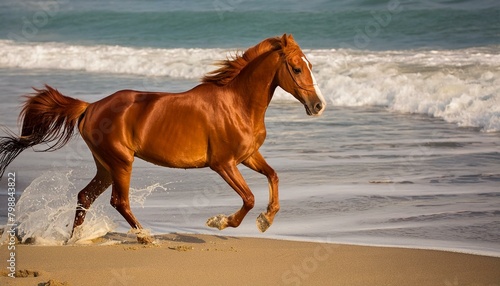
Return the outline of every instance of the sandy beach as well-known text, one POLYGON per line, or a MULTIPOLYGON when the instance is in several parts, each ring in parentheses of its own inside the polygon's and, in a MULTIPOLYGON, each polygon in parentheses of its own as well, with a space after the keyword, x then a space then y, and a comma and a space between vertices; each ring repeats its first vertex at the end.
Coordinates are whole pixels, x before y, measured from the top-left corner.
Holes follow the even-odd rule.
POLYGON ((33 1, 3 0, 0 11, 0 153, 0 185, 0 286, 93 285, 289 285, 500 286, 500 5, 500 1, 366 1, 241 1, 227 0, 205 1, 33 1), (249 199, 248 185, 254 196, 254 207, 237 228, 220 231, 206 227, 207 218, 220 214, 232 214, 243 206, 240 194, 249 199), (280 210, 271 228, 261 235, 254 220, 278 199, 275 176, 256 152, 261 143, 260 153, 279 176, 280 210), (34 105, 25 105, 25 127, 19 118, 27 95, 48 84, 66 96, 93 104, 88 106, 66 98, 30 100, 34 105), (78 197, 81 207, 88 208, 80 233, 73 237, 91 240, 88 244, 67 244, 74 223, 78 197), (141 245, 127 230, 140 224, 154 234, 155 244, 141 245), (97 191, 109 185, 90 207, 80 201, 92 201, 95 195, 78 196, 82 189, 97 191), (218 73, 220 61, 235 59, 250 49, 244 60, 228 63, 224 73, 218 73), (291 37, 256 46, 264 40, 290 34, 301 48, 291 45, 291 37), (136 219, 116 205, 130 206, 136 219), (8 233, 14 244, 2 244, 8 233), (97 177, 94 157, 101 161, 97 177), (246 162, 235 169, 234 162, 246 162))
MULTIPOLYGON (((1 271, 0 285, 489 285, 500 285, 500 258, 441 251, 347 245, 219 236, 183 234, 156 235, 157 245, 142 245, 135 242, 134 238, 122 234, 112 233, 88 245, 70 246, 54 246, 16 245, 16 275, 25 277, 10 278, 8 269, 4 266, 1 271)), ((7 245, 2 245, 2 264, 6 264, 7 245)))

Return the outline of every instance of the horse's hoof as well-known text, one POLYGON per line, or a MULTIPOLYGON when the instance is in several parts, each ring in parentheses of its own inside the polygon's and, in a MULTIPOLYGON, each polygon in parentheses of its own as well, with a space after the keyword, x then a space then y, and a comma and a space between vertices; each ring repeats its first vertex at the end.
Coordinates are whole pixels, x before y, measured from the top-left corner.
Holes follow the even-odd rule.
POLYGON ((147 235, 143 236, 137 235, 137 240, 139 243, 148 245, 149 244, 154 244, 155 240, 150 236, 147 235))
POLYGON ((206 223, 206 225, 210 227, 217 228, 220 230, 221 230, 227 227, 228 225, 228 219, 225 215, 221 214, 216 216, 215 216, 208 219, 206 223))
POLYGON ((132 229, 128 232, 136 235, 136 237, 137 241, 142 244, 154 244, 155 242, 154 238, 150 235, 150 231, 146 229, 136 229, 134 228, 132 229))
POLYGON ((70 237, 69 238, 66 242, 67 245, 73 244, 77 244, 80 239, 82 238, 83 234, 83 230, 81 225, 79 226, 73 228, 75 229, 73 229, 70 237))
POLYGON ((271 223, 267 218, 265 215, 265 213, 261 213, 258 217, 256 221, 257 227, 261 232, 265 232, 271 225, 271 223))

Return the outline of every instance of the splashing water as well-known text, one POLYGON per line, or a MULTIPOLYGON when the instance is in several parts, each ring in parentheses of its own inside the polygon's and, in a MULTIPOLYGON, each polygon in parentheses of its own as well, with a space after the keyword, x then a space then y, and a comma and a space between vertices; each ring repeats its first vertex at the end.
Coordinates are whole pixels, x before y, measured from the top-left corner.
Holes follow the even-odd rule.
MULTIPOLYGON (((42 245, 85 244, 116 229, 119 225, 112 220, 119 217, 115 210, 110 206, 107 199, 97 200, 87 212, 85 222, 76 229, 74 235, 70 240, 76 205, 77 190, 71 181, 72 171, 52 171, 46 172, 34 180, 24 191, 17 204, 17 228, 19 237, 23 243, 29 241, 35 244, 42 245)), ((130 197, 131 203, 143 206, 147 197, 157 190, 167 190, 166 184, 156 183, 144 188, 131 188, 130 197)))
POLYGON ((151 195, 151 194, 159 189, 164 190, 162 191, 167 191, 169 190, 166 186, 172 183, 170 182, 164 184, 156 183, 155 184, 138 189, 139 188, 130 188, 130 193, 129 197, 131 204, 137 204, 143 207, 147 197, 151 195))
MULTIPOLYGON (((62 171, 49 171, 34 180, 24 191, 17 205, 18 221, 18 234, 23 241, 32 240, 34 244, 55 245, 60 245, 65 243, 70 238, 76 205, 76 191, 73 184, 70 179, 72 171, 60 172, 62 171)), ((99 237, 116 228, 116 225, 109 216, 103 204, 93 206, 87 213, 86 220, 79 231, 78 239, 71 240, 75 243, 83 243, 99 237)))

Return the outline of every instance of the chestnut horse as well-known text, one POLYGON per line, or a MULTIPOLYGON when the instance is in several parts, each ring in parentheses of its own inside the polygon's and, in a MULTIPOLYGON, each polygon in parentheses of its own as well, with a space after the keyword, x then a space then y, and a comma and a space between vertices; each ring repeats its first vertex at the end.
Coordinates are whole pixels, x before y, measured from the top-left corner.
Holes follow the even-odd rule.
MULTIPOLYGON (((264 116, 277 86, 281 87, 304 105, 308 115, 321 115, 327 105, 312 74, 312 66, 292 37, 286 34, 281 37, 267 39, 234 58, 219 62, 220 68, 206 75, 200 84, 189 91, 178 93, 146 92, 127 90, 119 91, 94 103, 89 103, 63 95, 48 85, 27 98, 20 116, 23 121, 21 136, 0 137, 0 177, 12 160, 25 149, 41 143, 51 143, 46 151, 59 149, 70 140, 76 126, 93 155, 97 170, 96 175, 86 187, 79 192, 72 236, 84 220, 86 212, 97 197, 112 184, 111 204, 139 234, 142 227, 130 209, 129 198, 129 187, 133 160, 137 157, 161 166, 177 168, 196 168, 209 167, 220 175, 242 198, 243 206, 230 216, 220 215, 208 219, 207 225, 221 230, 227 227, 238 227, 254 204, 254 196, 237 167, 241 163, 253 170, 266 176, 269 184, 269 203, 266 211, 257 217, 257 228, 262 232, 267 231, 279 209, 277 174, 267 163, 259 151, 266 137, 264 116)), ((145 243, 150 242, 150 237, 138 235, 138 240, 145 243)))

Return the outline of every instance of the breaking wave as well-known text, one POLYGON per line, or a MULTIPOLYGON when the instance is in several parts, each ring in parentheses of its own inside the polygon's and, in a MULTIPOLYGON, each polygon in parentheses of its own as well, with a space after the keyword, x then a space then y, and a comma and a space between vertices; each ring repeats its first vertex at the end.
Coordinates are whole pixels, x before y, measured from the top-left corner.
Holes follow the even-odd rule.
MULTIPOLYGON (((314 72, 324 95, 333 106, 385 106, 390 110, 398 112, 424 114, 440 118, 463 127, 477 127, 486 132, 500 131, 500 49, 496 46, 455 50, 410 50, 388 51, 361 51, 346 49, 316 50, 303 50, 314 66, 314 72)), ((178 48, 170 49, 129 47, 102 45, 85 46, 60 43, 21 43, 8 40, 0 40, 0 68, 49 69, 132 75, 148 78, 162 76, 196 81, 206 73, 215 69, 213 63, 235 53, 235 50, 224 49, 178 48)), ((282 90, 278 90, 274 99, 285 100, 294 100, 282 90)))

